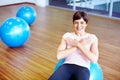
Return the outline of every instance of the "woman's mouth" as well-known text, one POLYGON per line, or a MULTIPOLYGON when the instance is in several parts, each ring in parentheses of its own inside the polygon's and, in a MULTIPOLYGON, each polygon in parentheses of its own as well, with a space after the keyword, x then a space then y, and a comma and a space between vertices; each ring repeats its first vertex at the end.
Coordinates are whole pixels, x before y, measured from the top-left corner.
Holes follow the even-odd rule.
POLYGON ((82 27, 78 27, 77 30, 80 31, 84 28, 82 27))

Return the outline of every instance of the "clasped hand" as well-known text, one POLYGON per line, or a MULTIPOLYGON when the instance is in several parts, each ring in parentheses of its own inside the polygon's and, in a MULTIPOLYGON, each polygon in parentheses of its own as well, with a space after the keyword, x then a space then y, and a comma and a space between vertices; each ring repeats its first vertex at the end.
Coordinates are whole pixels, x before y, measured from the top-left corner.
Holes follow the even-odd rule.
POLYGON ((76 47, 78 47, 79 44, 83 46, 87 45, 87 43, 88 45, 90 41, 90 37, 87 37, 82 39, 79 41, 75 39, 67 38, 66 39, 66 43, 71 46, 76 47))

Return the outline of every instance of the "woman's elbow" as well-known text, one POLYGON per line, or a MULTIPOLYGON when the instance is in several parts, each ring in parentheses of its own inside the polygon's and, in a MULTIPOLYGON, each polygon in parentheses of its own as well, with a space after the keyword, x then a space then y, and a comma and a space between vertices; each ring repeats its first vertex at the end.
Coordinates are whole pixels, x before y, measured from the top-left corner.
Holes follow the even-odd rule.
POLYGON ((91 62, 93 63, 97 63, 97 60, 92 60, 91 62))
POLYGON ((98 62, 98 58, 97 57, 93 59, 92 58, 91 62, 96 63, 98 62))
POLYGON ((57 56, 57 60, 60 60, 61 58, 58 54, 57 56))
POLYGON ((58 50, 57 55, 57 60, 60 60, 61 58, 60 52, 58 50))

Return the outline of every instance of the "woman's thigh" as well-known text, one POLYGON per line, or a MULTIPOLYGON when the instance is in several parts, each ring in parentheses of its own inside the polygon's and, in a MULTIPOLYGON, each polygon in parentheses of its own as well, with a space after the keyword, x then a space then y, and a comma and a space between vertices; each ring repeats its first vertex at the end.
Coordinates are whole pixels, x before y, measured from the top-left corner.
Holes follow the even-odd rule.
POLYGON ((56 70, 53 74, 48 80, 70 80, 72 72, 71 74, 71 71, 70 66, 68 64, 64 64, 62 65, 57 69, 59 70, 56 70))
POLYGON ((84 67, 79 67, 77 70, 77 72, 76 70, 73 76, 74 79, 72 80, 89 80, 90 76, 90 74, 89 69, 88 69, 84 67))

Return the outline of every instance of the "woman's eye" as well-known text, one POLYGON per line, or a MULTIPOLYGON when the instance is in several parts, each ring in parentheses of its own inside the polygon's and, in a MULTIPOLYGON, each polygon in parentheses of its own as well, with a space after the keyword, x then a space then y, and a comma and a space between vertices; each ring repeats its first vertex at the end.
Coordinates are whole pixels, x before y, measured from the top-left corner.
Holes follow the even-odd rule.
POLYGON ((84 22, 81 22, 81 24, 84 24, 84 22))
POLYGON ((76 24, 78 24, 78 22, 73 23, 76 24))
POLYGON ((74 22, 74 24, 85 24, 85 22, 83 21, 79 22, 74 22))

